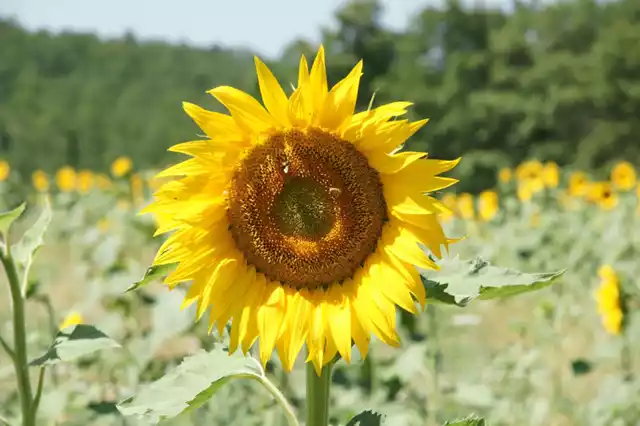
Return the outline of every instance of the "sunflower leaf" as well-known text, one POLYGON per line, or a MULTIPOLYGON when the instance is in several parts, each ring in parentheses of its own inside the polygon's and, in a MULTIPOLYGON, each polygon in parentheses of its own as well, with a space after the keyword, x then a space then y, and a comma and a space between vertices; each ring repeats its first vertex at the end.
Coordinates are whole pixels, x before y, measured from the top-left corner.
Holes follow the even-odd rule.
POLYGON ((209 352, 201 351, 192 356, 185 358, 178 367, 158 380, 143 387, 138 394, 119 403, 117 407, 121 414, 125 416, 134 416, 155 423, 174 417, 202 406, 225 384, 233 378, 248 378, 262 381, 266 379, 262 368, 256 360, 238 353, 230 354, 221 348, 217 347, 209 352))
POLYGON ((12 253, 15 260, 27 268, 29 267, 37 251, 44 243, 44 235, 52 219, 52 210, 48 198, 46 198, 39 216, 30 228, 26 230, 21 239, 12 246, 12 253))
POLYGON ((384 425, 384 416, 378 413, 371 410, 365 410, 355 416, 348 422, 346 426, 380 426, 384 425))
POLYGON ((138 289, 149 284, 153 281, 164 276, 165 276, 178 266, 178 263, 172 263, 170 264, 154 265, 148 268, 143 278, 136 282, 131 285, 125 292, 127 293, 138 289))
POLYGON ((39 366, 56 364, 60 362, 69 362, 102 349, 117 348, 121 346, 105 334, 91 325, 79 324, 67 330, 59 331, 52 345, 44 355, 30 362, 30 366, 39 366))
POLYGON ((23 213, 26 207, 26 203, 22 203, 22 204, 12 210, 5 212, 0 213, 0 234, 4 234, 5 236, 13 222, 23 213))
POLYGON ((485 420, 475 415, 471 415, 463 419, 460 419, 451 421, 447 421, 443 426, 486 426, 485 420))
POLYGON ((465 306, 475 299, 485 300, 497 298, 504 298, 538 290, 551 285, 564 274, 565 270, 551 273, 542 273, 532 274, 495 266, 480 258, 464 261, 456 257, 452 259, 444 259, 439 262, 440 270, 420 270, 426 290, 428 301, 434 303, 441 303, 460 306, 465 306))

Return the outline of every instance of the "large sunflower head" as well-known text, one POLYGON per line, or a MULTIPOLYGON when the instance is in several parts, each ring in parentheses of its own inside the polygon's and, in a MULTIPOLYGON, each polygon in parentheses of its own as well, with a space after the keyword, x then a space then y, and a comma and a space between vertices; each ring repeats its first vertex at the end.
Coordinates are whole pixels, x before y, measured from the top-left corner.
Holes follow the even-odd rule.
POLYGON ((338 353, 349 363, 353 341, 366 357, 371 333, 392 346, 399 343, 395 328, 395 306, 417 313, 416 301, 425 305, 425 291, 416 268, 436 268, 433 258, 420 248, 419 243, 428 248, 433 256, 441 256, 441 247, 449 244, 436 217, 449 209, 428 194, 456 183, 454 179, 437 176, 453 168, 459 162, 427 159, 425 153, 396 151, 426 120, 411 122, 402 118, 411 103, 396 102, 358 113, 354 112, 363 63, 359 62, 349 74, 329 90, 326 78, 324 51, 321 47, 311 68, 301 59, 297 88, 288 97, 265 64, 256 58, 258 80, 264 106, 243 91, 224 86, 208 91, 227 108, 231 115, 208 111, 187 102, 183 108, 205 132, 208 138, 179 144, 169 149, 193 157, 160 173, 158 178, 175 177, 157 190, 154 202, 142 212, 154 212, 159 233, 173 231, 158 252, 154 264, 179 263, 165 281, 170 286, 191 282, 183 305, 197 304, 197 318, 209 311, 210 325, 221 329, 231 320, 230 351, 247 350, 259 339, 260 357, 265 363, 276 349, 285 370, 290 370, 304 343, 317 371, 338 353))

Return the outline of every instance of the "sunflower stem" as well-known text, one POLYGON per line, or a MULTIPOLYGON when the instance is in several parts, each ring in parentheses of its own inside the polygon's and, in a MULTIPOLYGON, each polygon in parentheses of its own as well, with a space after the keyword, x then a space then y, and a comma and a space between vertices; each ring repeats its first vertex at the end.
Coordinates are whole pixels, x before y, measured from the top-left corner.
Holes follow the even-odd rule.
POLYGON ((26 341, 25 312, 25 298, 21 286, 21 282, 16 265, 11 255, 8 243, 0 255, 0 261, 2 262, 10 288, 12 302, 14 342, 14 355, 12 359, 18 384, 18 388, 22 414, 22 422, 23 426, 35 426, 35 411, 32 410, 32 392, 28 367, 26 341))
POLYGON ((316 373, 313 363, 309 362, 306 365, 306 388, 307 410, 307 419, 306 426, 329 426, 329 404, 331 380, 333 362, 329 363, 322 368, 320 376, 316 373))

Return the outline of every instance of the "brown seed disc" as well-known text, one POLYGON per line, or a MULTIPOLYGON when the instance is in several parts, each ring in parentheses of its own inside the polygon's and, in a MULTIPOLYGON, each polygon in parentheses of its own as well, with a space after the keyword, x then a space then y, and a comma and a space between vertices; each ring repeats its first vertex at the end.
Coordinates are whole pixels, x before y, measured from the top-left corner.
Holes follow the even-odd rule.
POLYGON ((321 130, 312 129, 307 131, 290 130, 276 134, 250 150, 235 168, 228 193, 228 215, 231 231, 238 248, 245 254, 247 261, 272 280, 300 288, 315 288, 338 282, 352 276, 356 270, 375 249, 386 218, 386 206, 378 172, 369 166, 367 159, 350 143, 321 130))

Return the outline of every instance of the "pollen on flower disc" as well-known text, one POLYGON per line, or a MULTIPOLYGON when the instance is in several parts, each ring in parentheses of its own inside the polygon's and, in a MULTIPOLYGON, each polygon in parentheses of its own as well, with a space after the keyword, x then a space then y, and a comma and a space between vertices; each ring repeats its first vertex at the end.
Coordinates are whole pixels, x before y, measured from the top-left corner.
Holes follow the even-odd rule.
POLYGON ((271 279, 299 288, 316 288, 349 278, 375 249, 387 217, 381 182, 377 171, 370 167, 365 157, 350 143, 323 131, 311 129, 307 131, 291 130, 277 133, 250 150, 234 170, 228 193, 228 216, 232 234, 237 246, 244 254, 248 262, 271 279))

